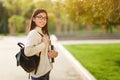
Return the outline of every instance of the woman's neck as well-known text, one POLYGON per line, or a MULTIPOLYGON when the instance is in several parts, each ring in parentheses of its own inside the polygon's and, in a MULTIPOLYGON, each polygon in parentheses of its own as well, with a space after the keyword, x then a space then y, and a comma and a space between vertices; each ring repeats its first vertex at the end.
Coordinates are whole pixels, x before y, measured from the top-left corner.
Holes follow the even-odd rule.
POLYGON ((35 31, 36 30, 40 33, 42 33, 42 28, 38 27, 35 27, 35 31))

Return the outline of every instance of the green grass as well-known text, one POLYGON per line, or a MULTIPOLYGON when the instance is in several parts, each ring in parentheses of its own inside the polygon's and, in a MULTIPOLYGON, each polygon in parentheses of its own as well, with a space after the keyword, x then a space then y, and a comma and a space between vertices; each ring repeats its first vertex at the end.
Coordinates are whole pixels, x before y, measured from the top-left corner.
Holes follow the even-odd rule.
POLYGON ((120 80, 120 75, 119 77, 120 73, 120 44, 81 44, 77 45, 64 45, 65 48, 69 50, 82 65, 95 76, 97 80, 120 80))

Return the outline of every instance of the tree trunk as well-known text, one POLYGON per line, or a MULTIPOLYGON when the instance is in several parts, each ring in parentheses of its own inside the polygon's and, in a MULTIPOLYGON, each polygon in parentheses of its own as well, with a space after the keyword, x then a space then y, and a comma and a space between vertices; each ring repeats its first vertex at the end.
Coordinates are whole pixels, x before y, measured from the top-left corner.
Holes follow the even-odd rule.
POLYGON ((102 25, 102 33, 107 33, 106 25, 102 25))
POLYGON ((118 24, 117 27, 117 31, 120 32, 120 24, 118 24))
POLYGON ((25 34, 29 34, 28 33, 30 29, 30 20, 26 20, 25 23, 25 34))
POLYGON ((61 33, 61 28, 62 30, 61 25, 61 19, 59 17, 57 20, 56 31, 56 33, 59 34, 61 33))
POLYGON ((67 25, 64 25, 63 29, 64 33, 68 33, 67 25))
POLYGON ((91 33, 92 30, 90 24, 87 24, 86 27, 87 33, 91 33))
POLYGON ((10 32, 10 35, 14 36, 15 34, 15 23, 14 22, 10 22, 9 28, 10 32))

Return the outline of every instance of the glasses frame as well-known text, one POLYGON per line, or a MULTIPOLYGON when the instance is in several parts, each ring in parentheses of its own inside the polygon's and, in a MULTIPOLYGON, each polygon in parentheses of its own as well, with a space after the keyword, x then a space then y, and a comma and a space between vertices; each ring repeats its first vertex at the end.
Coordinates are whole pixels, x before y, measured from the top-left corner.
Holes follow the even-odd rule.
POLYGON ((41 16, 37 16, 35 17, 41 20, 47 20, 47 17, 44 17, 40 15, 41 16))

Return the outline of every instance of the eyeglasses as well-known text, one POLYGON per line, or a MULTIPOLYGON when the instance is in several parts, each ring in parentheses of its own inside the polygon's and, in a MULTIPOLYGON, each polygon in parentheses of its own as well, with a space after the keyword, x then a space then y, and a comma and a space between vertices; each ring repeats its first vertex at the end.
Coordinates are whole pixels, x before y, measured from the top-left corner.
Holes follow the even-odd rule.
POLYGON ((46 20, 47 18, 48 17, 44 17, 40 15, 41 16, 37 16, 35 17, 41 20, 46 20))

